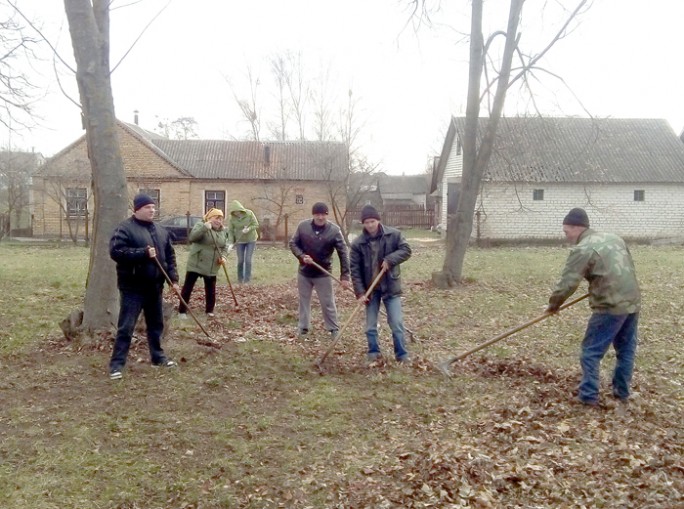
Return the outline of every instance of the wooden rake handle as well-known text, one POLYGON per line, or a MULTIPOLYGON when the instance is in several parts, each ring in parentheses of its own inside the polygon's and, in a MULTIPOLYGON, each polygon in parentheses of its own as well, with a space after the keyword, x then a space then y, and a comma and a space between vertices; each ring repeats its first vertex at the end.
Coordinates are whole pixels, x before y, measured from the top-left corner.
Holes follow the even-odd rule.
POLYGON ((209 338, 213 340, 211 336, 200 322, 196 317, 192 311, 188 304, 183 298, 179 290, 175 288, 173 283, 167 273, 164 269, 156 256, 152 259, 154 259, 158 267, 161 271, 169 285, 173 290, 185 307, 190 315, 200 328, 205 335, 209 338))
MULTIPOLYGON (((235 307, 240 307, 238 302, 235 294, 229 277, 228 272, 225 266, 225 263, 221 263, 222 268, 223 266, 224 273, 227 279, 227 281, 234 303, 235 307)), ((209 231, 209 235, 210 234, 214 243, 215 249, 217 256, 221 256, 220 250, 217 243, 216 238, 213 233, 213 231, 209 231)))
MULTIPOLYGON (((336 277, 330 272, 328 271, 319 264, 312 260, 311 264, 325 274, 330 277, 342 286, 342 281, 336 277)), ((415 341, 415 336, 414 332, 410 329, 408 327, 404 326, 405 331, 410 335, 412 341, 415 341)), ((383 307, 381 305, 380 310, 380 314, 385 315, 386 313, 383 307)), ((351 288, 348 288, 352 293, 355 291, 351 288)))
POLYGON ((339 340, 341 338, 344 331, 350 323, 362 305, 365 305, 369 297, 372 293, 386 271, 387 270, 383 267, 371 284, 364 295, 363 300, 359 300, 357 304, 354 308, 350 316, 340 330, 339 330, 337 335, 332 342, 329 348, 325 351, 323 355, 316 363, 316 364, 320 370, 323 363, 332 351, 339 340))
MULTIPOLYGON (((461 360, 466 357, 506 338, 520 331, 553 315, 555 313, 545 312, 543 314, 523 324, 508 330, 489 340, 467 351, 453 357, 442 363, 442 366, 447 367, 457 361, 461 360)), ((561 306, 558 311, 565 309, 585 299, 589 296, 589 292, 561 306)))

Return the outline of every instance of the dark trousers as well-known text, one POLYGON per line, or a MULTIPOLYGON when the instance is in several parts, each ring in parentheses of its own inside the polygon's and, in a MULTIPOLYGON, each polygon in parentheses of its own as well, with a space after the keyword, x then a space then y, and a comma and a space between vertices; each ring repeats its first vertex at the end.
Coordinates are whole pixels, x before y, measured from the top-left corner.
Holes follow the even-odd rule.
POLYGON ((149 288, 141 289, 136 291, 126 290, 120 290, 120 306, 118 322, 118 329, 110 364, 110 370, 124 368, 136 322, 142 309, 145 318, 147 330, 147 337, 152 364, 162 364, 166 359, 161 344, 161 338, 164 326, 162 308, 162 288, 152 284, 149 288))
MULTIPOLYGON (((205 312, 210 313, 214 312, 216 291, 216 276, 207 276, 194 272, 187 272, 185 278, 181 294, 184 301, 188 304, 195 284, 199 277, 204 279, 205 295, 205 312)), ((187 313, 187 307, 181 302, 178 309, 178 313, 187 313)))

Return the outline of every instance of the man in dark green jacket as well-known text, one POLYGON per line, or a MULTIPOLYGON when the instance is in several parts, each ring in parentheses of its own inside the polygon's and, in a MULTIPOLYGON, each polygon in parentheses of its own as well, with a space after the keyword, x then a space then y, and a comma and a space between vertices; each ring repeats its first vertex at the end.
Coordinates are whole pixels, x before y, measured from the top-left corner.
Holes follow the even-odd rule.
POLYGON ((403 323, 403 315, 400 297, 401 291, 400 264, 409 259, 411 255, 411 248, 399 230, 382 225, 378 211, 369 204, 362 209, 361 218, 364 231, 352 242, 350 261, 353 286, 357 299, 361 300, 383 267, 386 271, 367 300, 366 315, 366 334, 368 342, 368 362, 372 363, 381 357, 377 329, 378 316, 381 299, 385 306, 388 323, 392 332, 394 351, 396 360, 403 363, 410 360, 405 344, 405 331, 403 323))
POLYGON ((548 312, 556 312, 566 299, 574 293, 583 278, 589 282, 589 300, 593 313, 587 325, 580 358, 583 374, 579 389, 579 401, 588 405, 597 405, 599 400, 599 364, 612 343, 616 353, 616 364, 612 381, 613 396, 624 402, 629 398, 631 381, 637 345, 637 332, 641 298, 632 257, 624 241, 617 235, 597 232, 589 228, 589 218, 582 208, 574 208, 564 217, 563 230, 567 238, 574 246, 569 255, 561 277, 549 300, 548 312))

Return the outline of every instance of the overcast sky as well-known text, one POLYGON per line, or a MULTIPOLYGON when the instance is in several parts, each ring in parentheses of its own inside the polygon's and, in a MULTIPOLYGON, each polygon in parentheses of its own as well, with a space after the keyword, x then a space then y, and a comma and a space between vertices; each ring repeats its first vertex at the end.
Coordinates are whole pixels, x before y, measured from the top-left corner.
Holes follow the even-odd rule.
MULTIPOLYGON (((154 131, 159 121, 194 116, 201 138, 244 139, 248 129, 236 106, 232 90, 243 96, 247 91, 246 69, 249 64, 262 83, 269 82, 269 57, 289 51, 301 54, 312 83, 328 70, 338 102, 351 88, 357 101, 357 112, 363 125, 358 147, 383 170, 396 175, 421 173, 432 156, 438 154, 451 115, 463 115, 467 83, 467 32, 470 3, 464 0, 441 0, 441 10, 431 13, 432 25, 408 26, 410 0, 251 0, 247 2, 212 0, 146 0, 136 3, 115 0, 111 18, 112 65, 116 64, 155 14, 167 6, 112 75, 117 118, 132 123, 134 109, 139 111, 140 126, 154 131)), ((532 83, 537 94, 537 105, 545 114, 657 118, 666 118, 678 135, 684 127, 684 77, 679 40, 684 7, 680 0, 597 0, 567 38, 556 45, 542 62, 544 69, 532 83), (563 77, 567 89, 555 76, 563 77)), ((61 93, 47 50, 45 60, 32 63, 44 96, 34 107, 41 118, 40 127, 22 135, 0 131, 0 144, 52 155, 82 135, 78 109, 61 93)), ((26 14, 41 24, 42 30, 66 61, 74 62, 62 1, 19 1, 26 14)), ((540 51, 542 42, 558 23, 557 4, 572 5, 573 1, 528 0, 523 13, 523 42, 528 51, 540 51), (539 6, 546 3, 553 6, 544 12, 539 6)), ((505 27, 508 0, 487 0, 487 29, 505 27)), ((58 64, 61 83, 74 100, 78 98, 73 74, 58 64)), ((507 105, 508 116, 531 109, 530 103, 512 96, 507 105)), ((270 92, 261 86, 261 99, 266 108, 270 92)))

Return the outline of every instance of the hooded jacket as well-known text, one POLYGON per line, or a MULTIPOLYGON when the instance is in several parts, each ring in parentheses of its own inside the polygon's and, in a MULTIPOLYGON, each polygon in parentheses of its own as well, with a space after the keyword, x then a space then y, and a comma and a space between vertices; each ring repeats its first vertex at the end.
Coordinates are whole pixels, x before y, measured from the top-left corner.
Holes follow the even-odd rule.
POLYGON ((350 280, 350 274, 348 250, 345 243, 339 226, 328 221, 318 233, 314 230, 313 220, 309 219, 300 222, 295 233, 289 241, 290 250, 300 260, 299 273, 306 277, 316 278, 327 276, 321 270, 314 266, 301 262, 301 258, 305 255, 309 255, 313 260, 330 273, 332 267, 332 253, 337 250, 340 263, 341 275, 340 280, 350 280))
POLYGON ((207 229, 204 223, 198 222, 193 228, 189 235, 188 239, 191 244, 186 269, 187 272, 193 272, 205 276, 216 276, 219 269, 218 259, 222 257, 227 257, 228 232, 224 226, 220 230, 207 229))
POLYGON ((258 238, 258 231, 259 224, 256 217, 252 211, 243 207, 239 201, 234 200, 229 204, 227 226, 228 234, 228 240, 229 244, 244 243, 255 242, 258 238), (249 228, 249 232, 243 233, 245 227, 249 228))
POLYGON ((163 227, 151 222, 141 221, 134 217, 130 217, 119 224, 110 240, 110 257, 116 262, 117 282, 119 290, 138 291, 153 287, 162 288, 166 279, 154 260, 148 256, 148 247, 155 247, 157 259, 173 283, 178 283, 175 253, 167 231, 163 227))
POLYGON ((376 288, 380 290, 383 298, 401 294, 401 273, 400 264, 409 259, 411 255, 411 249, 408 243, 399 230, 380 224, 377 236, 372 238, 365 230, 352 242, 350 259, 351 273, 354 290, 357 297, 364 295, 372 283, 374 274, 378 273, 380 264, 386 260, 391 268, 382 278, 376 288), (373 238, 377 238, 378 246, 377 267, 373 266, 373 256, 371 244, 373 238))

